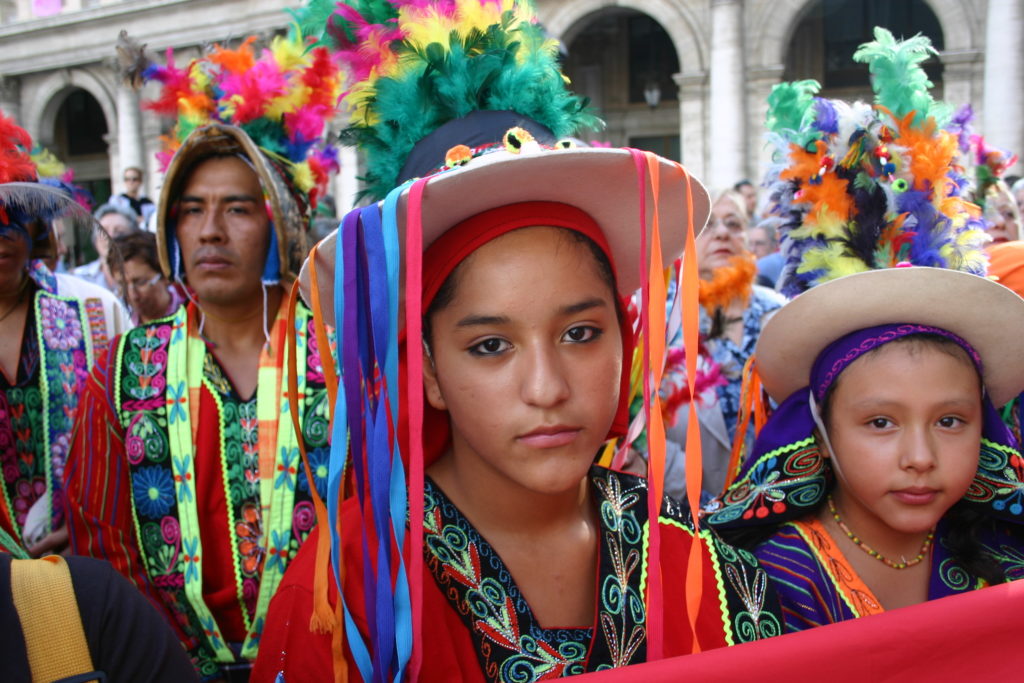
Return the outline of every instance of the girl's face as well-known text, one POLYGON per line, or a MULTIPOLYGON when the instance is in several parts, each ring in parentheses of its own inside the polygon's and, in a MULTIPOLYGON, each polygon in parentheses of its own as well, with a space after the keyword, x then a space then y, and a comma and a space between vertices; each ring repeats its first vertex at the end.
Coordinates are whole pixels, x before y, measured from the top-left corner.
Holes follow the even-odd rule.
POLYGON ((835 469, 838 483, 832 497, 848 526, 864 539, 883 539, 898 534, 919 534, 931 529, 952 505, 964 496, 978 468, 983 416, 979 376, 966 355, 959 357, 926 342, 890 343, 853 362, 842 374, 834 388, 829 409, 828 430, 839 467, 835 469))
POLYGON ((708 225, 696 239, 698 265, 702 279, 710 280, 715 269, 728 266, 733 258, 747 251, 747 222, 742 212, 730 197, 722 197, 714 204, 708 225))
POLYGON ((431 358, 424 358, 426 396, 433 407, 448 411, 452 429, 453 458, 536 493, 563 493, 580 484, 606 437, 617 410, 623 353, 614 295, 588 246, 559 228, 537 227, 512 231, 482 246, 458 267, 453 300, 432 316, 431 358))

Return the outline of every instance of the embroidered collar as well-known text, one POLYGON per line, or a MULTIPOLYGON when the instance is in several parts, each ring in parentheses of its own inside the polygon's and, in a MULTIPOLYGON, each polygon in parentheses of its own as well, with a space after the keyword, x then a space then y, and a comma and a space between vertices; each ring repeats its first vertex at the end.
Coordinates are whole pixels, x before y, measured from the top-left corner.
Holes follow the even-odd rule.
POLYGON ((638 663, 646 658, 646 615, 642 592, 643 545, 647 527, 645 481, 636 477, 594 466, 589 473, 601 524, 595 619, 590 628, 544 629, 538 622, 503 561, 436 484, 428 480, 425 486, 425 561, 435 580, 472 635, 483 673, 488 681, 521 683, 638 663))

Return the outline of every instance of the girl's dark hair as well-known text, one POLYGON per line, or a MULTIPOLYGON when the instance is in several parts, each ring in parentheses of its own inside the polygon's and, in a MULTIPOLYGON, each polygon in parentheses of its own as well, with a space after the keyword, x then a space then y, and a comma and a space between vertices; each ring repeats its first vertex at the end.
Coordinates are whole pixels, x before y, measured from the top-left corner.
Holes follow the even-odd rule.
MULTIPOLYGON (((943 516, 946 533, 941 542, 949 551, 955 561, 972 575, 983 579, 991 585, 1005 582, 1005 576, 998 563, 983 551, 978 539, 981 531, 994 530, 995 524, 993 519, 962 500, 952 506, 943 516)), ((910 344, 912 349, 933 348, 974 366, 966 351, 955 341, 937 334, 922 333, 909 335, 885 344, 910 344)), ((720 531, 720 535, 727 541, 738 547, 751 550, 772 536, 777 528, 776 524, 720 531)), ((829 388, 821 404, 822 422, 829 426, 829 410, 835 389, 841 379, 841 375, 829 388)), ((819 448, 824 448, 819 435, 816 435, 819 448)), ((813 512, 817 512, 824 503, 824 499, 813 512)), ((874 348, 868 355, 879 350, 874 348)))
MULTIPOLYGON (((577 231, 565 228, 557 228, 561 234, 572 238, 574 242, 587 246, 597 265, 599 274, 602 280, 612 291, 617 316, 620 324, 624 321, 625 313, 618 295, 617 285, 609 258, 601 248, 587 236, 577 231)), ((454 298, 458 283, 459 276, 465 260, 452 270, 440 287, 423 316, 422 329, 423 338, 427 341, 428 345, 432 344, 432 319, 434 315, 448 306, 454 298)))

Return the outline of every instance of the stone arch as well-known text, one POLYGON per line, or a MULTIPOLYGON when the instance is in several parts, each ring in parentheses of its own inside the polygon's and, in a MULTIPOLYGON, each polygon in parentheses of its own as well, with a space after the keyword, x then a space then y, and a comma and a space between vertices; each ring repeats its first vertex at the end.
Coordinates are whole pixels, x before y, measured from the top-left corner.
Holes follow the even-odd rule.
MULTIPOLYGON (((747 36, 755 37, 748 55, 748 64, 763 67, 780 67, 784 64, 791 37, 807 9, 818 0, 777 0, 760 4, 759 11, 746 18, 747 36)), ((983 17, 979 15, 980 9, 968 0, 924 0, 935 14, 942 29, 945 44, 944 53, 976 50, 983 37, 983 17)))
POLYGON ((39 84, 32 99, 28 104, 24 118, 35 141, 44 146, 52 145, 52 138, 58 110, 70 92, 77 88, 90 94, 98 103, 102 110, 107 124, 108 137, 116 141, 117 131, 117 121, 116 106, 114 95, 103 81, 88 69, 57 70, 39 84))
POLYGON ((568 45, 587 25, 592 18, 603 10, 614 7, 631 9, 647 15, 660 24, 671 39, 677 54, 681 70, 686 73, 702 72, 707 69, 708 53, 707 39, 700 29, 700 23, 689 8, 682 3, 664 0, 570 0, 558 4, 542 15, 542 22, 551 35, 568 45))

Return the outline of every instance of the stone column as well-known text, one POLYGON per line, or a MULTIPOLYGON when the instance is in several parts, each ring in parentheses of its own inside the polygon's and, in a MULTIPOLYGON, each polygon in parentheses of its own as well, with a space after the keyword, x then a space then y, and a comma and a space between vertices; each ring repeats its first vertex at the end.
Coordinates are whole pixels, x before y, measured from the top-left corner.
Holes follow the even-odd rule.
POLYGON ((113 188, 116 194, 123 185, 122 176, 123 170, 131 165, 145 170, 145 165, 140 100, 138 92, 123 83, 117 83, 117 155, 111 155, 112 159, 112 176, 113 188))
POLYGON ((747 119, 746 123, 747 141, 746 161, 749 180, 758 186, 763 179, 771 161, 770 153, 765 140, 765 123, 768 107, 768 98, 773 87, 781 82, 784 71, 782 65, 747 70, 747 119))
POLYGON ((1024 7, 1019 0, 988 0, 985 41, 983 133, 987 143, 1020 154, 1024 154, 1024 126, 1021 122, 1021 113, 1024 109, 1024 45, 1024 7))
POLYGON ((745 175, 744 67, 742 31, 743 0, 711 0, 710 115, 709 166, 708 183, 715 189, 729 187, 745 175))
POLYGON ((0 77, 0 108, 6 116, 12 118, 21 125, 25 125, 21 118, 20 80, 16 77, 9 76, 5 77, 0 77))
MULTIPOLYGON (((145 172, 143 193, 159 205, 159 196, 164 184, 164 177, 156 154, 162 150, 163 144, 160 138, 161 134, 166 133, 162 127, 163 123, 160 117, 151 111, 141 111, 143 153, 141 166, 145 172)), ((155 231, 155 222, 151 227, 155 231)))
POLYGON ((942 79, 942 99, 957 109, 965 103, 971 103, 976 117, 974 123, 975 128, 981 127, 985 113, 984 98, 984 54, 980 49, 941 52, 939 56, 943 66, 942 79))
POLYGON ((676 73, 672 76, 678 88, 679 128, 681 161, 690 173, 703 183, 707 182, 706 152, 708 135, 707 130, 706 103, 708 92, 708 75, 706 71, 676 73))

